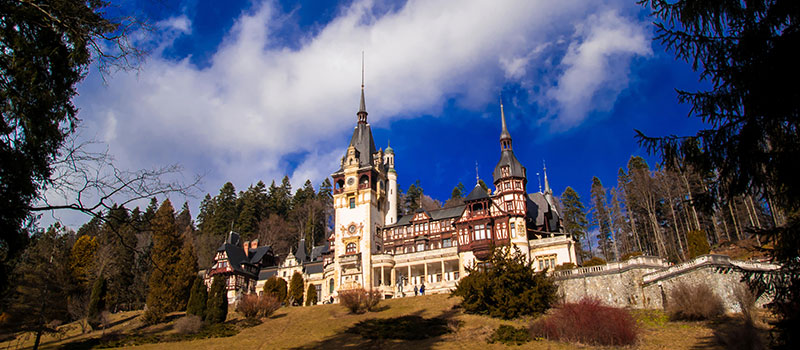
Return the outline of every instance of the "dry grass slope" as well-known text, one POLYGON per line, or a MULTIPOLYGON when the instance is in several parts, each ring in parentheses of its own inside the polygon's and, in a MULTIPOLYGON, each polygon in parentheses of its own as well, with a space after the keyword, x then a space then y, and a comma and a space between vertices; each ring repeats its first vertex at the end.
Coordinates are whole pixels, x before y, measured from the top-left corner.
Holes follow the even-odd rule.
MULTIPOLYGON (((524 319, 505 321, 481 316, 464 314, 455 307, 458 300, 444 295, 431 295, 410 298, 382 301, 378 311, 355 315, 339 305, 325 305, 306 307, 282 308, 258 326, 244 329, 237 336, 226 338, 216 338, 170 343, 149 344, 135 347, 135 349, 186 349, 199 350, 208 349, 245 350, 268 349, 365 349, 478 349, 483 350, 508 348, 502 344, 487 344, 486 340, 500 324, 527 327, 532 320, 524 319), (427 318, 444 318, 452 332, 441 336, 420 340, 371 340, 346 331, 358 322, 374 318, 391 318, 410 315, 427 318)), ((721 349, 714 342, 713 322, 666 322, 662 312, 635 312, 642 328, 642 336, 639 343, 632 348, 640 349, 721 349)), ((174 332, 172 324, 179 315, 174 315, 169 324, 141 328, 137 312, 114 315, 115 325, 106 332, 158 332, 167 333, 174 332)), ((67 343, 100 336, 99 332, 82 335, 77 327, 67 332, 61 340, 49 336, 44 339, 44 349, 62 348, 67 343)), ((532 341, 514 348, 523 349, 596 349, 592 346, 546 341, 532 341)), ((0 343, 0 349, 16 349, 18 344, 16 340, 9 343, 0 343)), ((21 348, 32 345, 32 340, 20 342, 21 348)))

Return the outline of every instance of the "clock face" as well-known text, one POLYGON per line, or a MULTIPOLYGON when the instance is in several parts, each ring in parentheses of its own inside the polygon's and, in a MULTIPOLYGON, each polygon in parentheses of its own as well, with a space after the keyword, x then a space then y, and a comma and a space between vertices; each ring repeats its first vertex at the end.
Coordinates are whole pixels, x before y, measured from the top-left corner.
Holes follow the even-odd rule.
POLYGON ((355 183, 355 178, 353 177, 349 177, 347 180, 347 184, 351 186, 355 183))
POLYGON ((352 234, 353 232, 354 234, 356 230, 356 226, 354 225, 350 225, 348 228, 348 232, 352 234))

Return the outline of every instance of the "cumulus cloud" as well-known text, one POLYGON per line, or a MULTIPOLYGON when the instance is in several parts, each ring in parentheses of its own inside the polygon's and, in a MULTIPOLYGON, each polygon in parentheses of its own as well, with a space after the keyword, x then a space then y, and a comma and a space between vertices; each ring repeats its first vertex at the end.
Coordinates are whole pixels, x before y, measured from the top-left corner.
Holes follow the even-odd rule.
MULTIPOLYGON (((126 165, 136 168, 179 161, 191 172, 206 174, 207 191, 213 193, 228 179, 241 187, 262 179, 280 178, 291 167, 291 178, 296 188, 308 177, 316 184, 336 168, 350 131, 355 124, 361 72, 361 50, 366 51, 366 92, 370 123, 375 127, 387 126, 391 121, 440 110, 447 99, 457 95, 456 102, 466 108, 484 108, 487 103, 495 103, 497 93, 508 78, 523 82, 540 78, 541 66, 560 73, 542 100, 554 113, 548 121, 567 127, 578 125, 598 102, 606 107, 626 85, 630 58, 649 53, 648 41, 629 1, 462 1, 410 0, 403 7, 376 16, 372 1, 357 1, 340 11, 337 17, 312 35, 307 35, 296 50, 280 46, 272 30, 284 20, 271 2, 260 3, 242 14, 206 66, 198 68, 187 59, 164 58, 157 52, 139 72, 114 74, 104 86, 97 77, 91 77, 81 88, 80 105, 85 125, 106 131, 112 152, 126 165), (287 155, 300 160, 294 166, 286 161, 287 155)), ((192 22, 183 14, 163 22, 162 47, 171 44, 177 35, 191 35, 192 22)))

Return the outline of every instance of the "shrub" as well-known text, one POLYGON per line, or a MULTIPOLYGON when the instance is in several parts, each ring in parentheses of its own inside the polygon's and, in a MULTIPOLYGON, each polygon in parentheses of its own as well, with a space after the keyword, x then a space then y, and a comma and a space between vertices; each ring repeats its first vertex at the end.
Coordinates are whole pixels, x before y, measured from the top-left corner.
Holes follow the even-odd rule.
POLYGON ((641 256, 644 254, 640 251, 633 251, 635 252, 630 252, 623 255, 622 256, 620 260, 622 261, 627 260, 634 257, 641 256))
POLYGON ((598 257, 592 257, 592 258, 584 262, 583 262, 582 266, 585 267, 595 266, 604 265, 608 263, 603 259, 598 257))
POLYGON ((488 343, 494 343, 499 342, 508 345, 520 345, 530 341, 530 336, 528 332, 524 327, 516 328, 512 326, 506 325, 500 325, 488 339, 488 343))
POLYGON ((351 290, 345 290, 339 292, 339 299, 340 303, 352 313, 362 313, 365 309, 364 304, 364 300, 366 296, 366 291, 363 289, 353 289, 351 290))
POLYGON ((364 304, 364 308, 368 311, 372 312, 377 310, 377 307, 380 302, 382 295, 378 290, 371 290, 365 292, 364 301, 363 299, 364 304))
POLYGON ((318 297, 316 292, 316 288, 314 284, 309 284, 306 292, 306 296, 305 305, 308 306, 316 305, 318 301, 318 297))
POLYGON ((226 286, 225 279, 221 276, 215 276, 212 283, 208 296, 205 317, 205 321, 211 324, 226 322, 225 321, 227 317, 228 305, 226 286))
POLYGON ((259 296, 252 294, 247 294, 242 297, 237 303, 236 307, 236 311, 243 315, 245 317, 249 319, 256 319, 259 315, 259 296))
POLYGON ((347 330, 348 333, 357 334, 368 339, 387 339, 416 340, 425 339, 442 335, 451 332, 450 328, 447 321, 441 318, 434 318, 428 319, 415 315, 384 319, 370 319, 359 322, 347 330))
POLYGON ((284 302, 287 297, 287 284, 285 280, 276 276, 268 278, 263 287, 264 294, 270 294, 277 298, 279 301, 284 302))
POLYGON ((186 310, 187 315, 195 315, 203 318, 205 314, 206 304, 208 297, 208 293, 207 288, 202 278, 196 277, 192 287, 190 297, 188 302, 186 310))
POLYGON ((556 266, 555 268, 555 272, 556 271, 568 270, 576 268, 576 266, 574 263, 568 262, 556 266))
POLYGON ((556 308, 552 314, 536 320, 531 326, 530 330, 534 337, 543 337, 554 340, 578 342, 582 343, 600 345, 627 345, 635 343, 638 333, 638 329, 635 320, 627 310, 603 305, 599 300, 585 298, 576 303, 566 303, 556 308))
POLYGON ((494 317, 508 319, 526 315, 535 315, 545 312, 556 301, 557 287, 551 278, 543 271, 538 273, 534 271, 532 264, 516 247, 514 251, 502 248, 494 250, 484 266, 466 268, 470 274, 458 282, 451 295, 462 298, 461 306, 468 313, 484 314, 494 317))
POLYGON ((696 230, 692 230, 687 233, 687 247, 690 259, 702 255, 710 253, 710 247, 704 231, 696 230))
POLYGON ((194 334, 200 331, 203 325, 202 319, 196 315, 188 315, 179 319, 175 322, 174 329, 180 334, 194 334))
POLYGON ((304 291, 303 286, 304 284, 302 274, 299 272, 295 272, 292 277, 290 282, 289 293, 289 301, 292 305, 303 306, 303 297, 304 291))
POLYGON ((691 285, 684 283, 677 283, 669 292, 667 301, 666 310, 672 320, 699 320, 710 319, 720 315, 724 312, 724 306, 721 298, 714 293, 707 284, 699 284, 691 285))

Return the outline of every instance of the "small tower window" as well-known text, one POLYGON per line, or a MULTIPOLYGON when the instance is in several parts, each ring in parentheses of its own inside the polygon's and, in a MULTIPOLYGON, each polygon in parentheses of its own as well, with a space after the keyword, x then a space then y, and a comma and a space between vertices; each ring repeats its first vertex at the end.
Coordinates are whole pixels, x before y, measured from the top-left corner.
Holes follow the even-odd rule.
POLYGON ((356 252, 356 244, 354 243, 348 243, 346 246, 346 254, 352 254, 356 252))
POLYGON ((349 205, 350 209, 354 209, 356 205, 355 201, 355 197, 350 197, 349 200, 349 205))
POLYGON ((510 167, 508 166, 504 166, 500 168, 502 169, 501 170, 502 176, 509 176, 510 174, 510 167))

